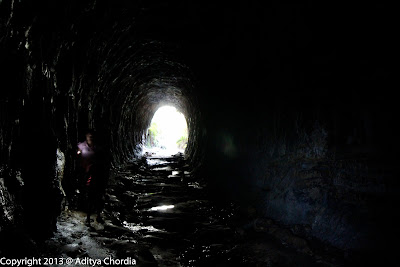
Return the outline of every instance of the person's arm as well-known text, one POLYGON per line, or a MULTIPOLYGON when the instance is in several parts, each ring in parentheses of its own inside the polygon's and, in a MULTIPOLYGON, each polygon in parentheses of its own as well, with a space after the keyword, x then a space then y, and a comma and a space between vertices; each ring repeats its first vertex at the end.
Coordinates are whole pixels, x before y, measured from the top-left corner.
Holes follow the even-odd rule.
POLYGON ((78 143, 76 153, 79 157, 80 156, 82 155, 81 143, 78 143))

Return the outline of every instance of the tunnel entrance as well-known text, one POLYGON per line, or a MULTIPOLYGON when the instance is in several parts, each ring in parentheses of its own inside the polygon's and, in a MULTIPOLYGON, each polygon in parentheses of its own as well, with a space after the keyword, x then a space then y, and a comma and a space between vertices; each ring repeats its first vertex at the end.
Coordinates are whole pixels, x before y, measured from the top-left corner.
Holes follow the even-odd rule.
POLYGON ((172 106, 161 106, 155 113, 152 119, 150 126, 147 130, 143 152, 144 153, 150 153, 156 155, 162 155, 169 156, 180 152, 184 154, 188 140, 188 130, 185 116, 174 107, 172 106))

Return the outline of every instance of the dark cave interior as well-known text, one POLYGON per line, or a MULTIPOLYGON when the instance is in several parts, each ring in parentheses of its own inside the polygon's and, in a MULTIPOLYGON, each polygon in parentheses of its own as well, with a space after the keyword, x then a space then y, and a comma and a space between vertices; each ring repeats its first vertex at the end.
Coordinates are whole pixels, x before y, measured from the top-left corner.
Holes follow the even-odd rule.
POLYGON ((336 6, 309 1, 305 4, 253 1, 223 3, 216 1, 122 1, 80 0, 56 1, 0 0, 0 239, 0 254, 10 258, 37 255, 25 245, 46 242, 56 231, 57 219, 63 211, 61 203, 75 190, 72 183, 76 166, 76 144, 81 141, 87 128, 95 128, 99 140, 111 153, 111 173, 141 159, 143 137, 156 110, 163 105, 172 105, 186 116, 189 136, 184 159, 195 181, 202 181, 207 185, 204 189, 215 203, 233 202, 241 208, 244 221, 271 220, 306 242, 314 240, 339 251, 346 261, 385 262, 396 249, 389 244, 398 240, 395 209, 399 195, 396 162, 398 144, 395 132, 395 112, 398 102, 394 92, 394 9, 383 4, 336 6), (62 172, 56 167, 59 153, 63 158, 62 172))

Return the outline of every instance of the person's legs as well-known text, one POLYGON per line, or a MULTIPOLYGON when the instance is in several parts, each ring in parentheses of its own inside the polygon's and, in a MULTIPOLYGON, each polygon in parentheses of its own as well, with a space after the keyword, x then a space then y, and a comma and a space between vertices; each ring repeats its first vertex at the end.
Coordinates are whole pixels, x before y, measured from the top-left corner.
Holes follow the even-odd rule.
POLYGON ((101 213, 104 207, 104 197, 105 189, 104 176, 104 172, 103 168, 102 168, 97 165, 93 170, 93 175, 94 177, 92 186, 93 192, 93 206, 94 210, 97 214, 96 221, 100 223, 104 223, 104 221, 101 216, 101 213))
POLYGON ((90 171, 87 173, 86 183, 85 185, 86 193, 86 210, 87 216, 86 221, 86 225, 90 226, 91 220, 90 218, 93 206, 93 201, 94 197, 93 194, 95 193, 93 189, 92 178, 92 174, 93 176, 92 170, 88 170, 90 171))
POLYGON ((89 227, 91 222, 90 216, 92 211, 92 198, 89 186, 87 186, 86 199, 86 212, 87 214, 86 223, 89 227))
POLYGON ((100 223, 104 223, 104 221, 102 217, 101 218, 101 213, 103 209, 104 205, 104 203, 102 191, 100 188, 97 188, 96 190, 95 207, 97 215, 96 220, 96 221, 100 223))
POLYGON ((98 165, 94 164, 90 168, 87 175, 85 187, 86 191, 86 210, 87 214, 86 225, 90 225, 91 221, 90 216, 93 211, 97 214, 96 221, 100 223, 104 223, 104 219, 100 216, 104 206, 105 182, 104 175, 101 168, 98 168, 98 165))

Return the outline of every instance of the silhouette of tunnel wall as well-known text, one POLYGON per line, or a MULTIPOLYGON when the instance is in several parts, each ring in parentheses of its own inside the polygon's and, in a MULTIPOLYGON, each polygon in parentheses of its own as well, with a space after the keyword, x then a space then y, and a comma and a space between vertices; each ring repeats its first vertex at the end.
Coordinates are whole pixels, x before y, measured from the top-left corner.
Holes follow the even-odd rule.
MULTIPOLYGON (((13 218, 19 218, 20 223, 33 216, 37 218, 29 227, 39 235, 50 231, 54 222, 53 218, 60 210, 61 192, 58 185, 55 165, 57 148, 65 154, 65 165, 64 176, 66 180, 74 178, 76 144, 83 139, 86 128, 94 128, 97 132, 98 142, 110 149, 113 165, 117 166, 133 158, 140 149, 142 138, 156 110, 163 105, 173 105, 186 116, 189 132, 189 141, 186 154, 191 163, 199 162, 198 133, 201 117, 194 91, 195 85, 194 78, 188 67, 175 55, 176 45, 169 45, 162 42, 137 38, 132 14, 121 18, 119 11, 108 10, 107 5, 99 4, 95 10, 92 5, 97 1, 54 3, 50 1, 42 1, 34 4, 27 1, 19 3, 3 1, 1 5, 2 17, 1 38, 1 70, 4 89, 1 93, 2 125, 1 154, 2 176, 6 177, 5 186, 11 190, 9 202, 1 206, 13 205, 12 195, 24 187, 21 209, 11 208, 16 213, 5 211, 4 224, 13 224, 13 218), (19 211, 23 216, 18 216, 19 211)), ((64 180, 65 190, 71 190, 71 184, 64 180)))
POLYGON ((120 163, 127 159, 137 147, 156 109, 163 104, 172 104, 184 114, 188 121, 191 142, 188 148, 189 155, 196 138, 194 132, 195 124, 199 117, 195 95, 193 91, 194 86, 190 70, 173 55, 174 47, 165 45, 156 41, 138 41, 133 38, 135 31, 131 20, 115 20, 114 14, 102 13, 101 7, 86 14, 79 14, 82 10, 66 12, 67 6, 47 4, 47 8, 40 6, 21 5, 21 10, 17 10, 11 22, 22 20, 20 29, 3 28, 5 35, 13 35, 7 44, 18 41, 24 44, 13 48, 21 62, 15 61, 15 55, 4 55, 5 59, 9 58, 5 76, 10 80, 7 84, 21 87, 11 100, 17 102, 12 106, 19 111, 29 110, 26 114, 36 119, 26 121, 33 124, 28 129, 42 131, 41 118, 56 134, 65 147, 76 143, 86 128, 91 127, 97 129, 103 140, 110 146, 115 163, 120 163), (33 21, 17 16, 37 15, 33 12, 27 12, 31 8, 40 14, 33 21), (53 7, 52 13, 46 13, 46 9, 53 7), (36 116, 41 108, 42 116, 36 116), (92 16, 99 16, 99 22, 92 16))
POLYGON ((186 116, 189 129, 189 143, 187 151, 188 159, 195 152, 194 145, 197 141, 195 131, 200 117, 195 96, 193 78, 188 68, 175 59, 171 59, 164 46, 156 42, 135 45, 128 42, 126 48, 120 42, 115 51, 107 51, 107 57, 101 65, 98 77, 97 93, 93 93, 88 104, 91 105, 88 116, 93 123, 93 127, 110 136, 110 148, 116 163, 122 163, 128 158, 132 158, 134 152, 139 150, 143 135, 149 126, 152 117, 157 109, 163 105, 173 105, 186 116))
POLYGON ((66 177, 73 176, 75 147, 87 127, 97 128, 101 139, 112 151, 115 166, 132 157, 154 112, 162 104, 174 104, 187 117, 190 133, 187 154, 192 166, 203 166, 210 185, 221 199, 244 200, 245 204, 257 208, 260 216, 268 216, 285 225, 306 225, 311 229, 306 235, 315 237, 342 248, 355 248, 372 241, 371 232, 383 242, 393 228, 385 224, 393 221, 389 205, 398 191, 390 168, 396 148, 393 113, 397 99, 391 96, 390 45, 394 45, 391 25, 395 25, 385 8, 363 6, 366 10, 325 7, 321 4, 262 4, 255 1, 245 1, 238 5, 229 5, 216 1, 175 1, 168 4, 164 1, 18 1, 4 0, 0 2, 1 108, 1 176, 4 180, 2 204, 3 214, 0 228, 22 221, 20 213, 37 218, 33 226, 41 229, 38 234, 51 229, 51 220, 60 210, 55 199, 60 199, 55 173, 56 149, 60 148, 66 157, 66 177), (364 223, 361 218, 373 218, 375 223, 364 223), (378 44, 370 42, 370 36, 383 41, 378 44), (374 231, 380 227, 386 232, 382 234, 374 231), (338 16, 343 24, 337 25, 338 16))

